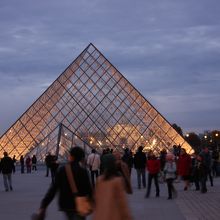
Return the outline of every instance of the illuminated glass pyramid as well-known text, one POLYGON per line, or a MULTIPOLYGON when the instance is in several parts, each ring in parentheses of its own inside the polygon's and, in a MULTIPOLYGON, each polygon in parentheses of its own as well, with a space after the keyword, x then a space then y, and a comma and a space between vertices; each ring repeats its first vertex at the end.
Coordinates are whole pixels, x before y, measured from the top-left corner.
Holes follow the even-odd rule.
MULTIPOLYGON (((120 150, 125 147, 129 147, 132 151, 136 150, 138 146, 142 145, 146 150, 151 149, 158 152, 164 148, 168 150, 172 149, 173 145, 181 145, 189 152, 193 151, 191 147, 172 127, 169 123, 131 84, 101 53, 93 44, 89 44, 86 48, 49 87, 28 109, 6 132, 0 139, 0 154, 6 151, 11 155, 17 155, 15 156, 25 155, 36 150, 41 151, 47 149, 56 151, 56 144, 63 145, 63 149, 67 149, 73 144, 58 143, 57 137, 59 132, 55 132, 59 124, 61 124, 74 134, 81 138, 84 142, 100 151, 107 147, 120 150), (51 147, 48 148, 49 143, 53 143, 51 147)), ((59 152, 59 154, 64 154, 64 150, 59 152)))

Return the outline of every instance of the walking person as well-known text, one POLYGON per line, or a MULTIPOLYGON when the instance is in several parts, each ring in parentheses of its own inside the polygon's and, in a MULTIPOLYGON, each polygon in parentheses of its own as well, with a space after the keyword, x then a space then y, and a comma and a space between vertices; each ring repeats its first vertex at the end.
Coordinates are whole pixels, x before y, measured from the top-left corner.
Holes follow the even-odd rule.
POLYGON ((32 170, 38 171, 37 170, 37 165, 36 167, 37 162, 37 158, 36 155, 33 155, 32 160, 31 158, 32 162, 32 170))
POLYGON ((59 166, 58 159, 56 155, 52 155, 51 164, 50 163, 51 177, 52 183, 56 182, 55 181, 56 174, 59 166))
POLYGON ((160 159, 159 161, 151 150, 148 155, 147 162, 148 178, 148 182, 146 196, 144 197, 148 198, 150 195, 151 187, 152 183, 152 179, 154 179, 154 182, 156 190, 156 197, 159 197, 160 193, 159 185, 158 180, 158 175, 160 171, 160 159))
POLYGON ((207 172, 204 160, 200 155, 197 156, 196 171, 198 175, 198 177, 199 185, 197 182, 197 189, 195 190, 200 190, 202 194, 203 193, 206 193, 207 191, 206 180, 207 182, 207 172))
MULTIPOLYGON (((74 201, 76 194, 73 194, 71 188, 67 175, 65 166, 60 167, 57 172, 54 183, 51 184, 46 194, 41 202, 40 208, 38 211, 38 216, 44 217, 48 206, 52 201, 58 192, 58 202, 59 208, 64 214, 67 220, 85 220, 85 217, 79 215, 76 211, 76 207, 74 201)), ((78 190, 77 196, 87 196, 92 197, 92 189, 89 178, 87 170, 81 166, 81 161, 83 161, 85 157, 84 151, 79 147, 75 147, 70 149, 69 154, 69 163, 71 167, 72 174, 74 178, 75 183, 78 190)))
POLYGON ((24 158, 22 154, 20 158, 21 174, 22 173, 23 175, 24 171, 24 158))
POLYGON ((146 163, 147 159, 145 153, 143 152, 143 148, 144 147, 140 146, 139 145, 137 153, 134 156, 134 168, 135 168, 137 173, 137 177, 138 189, 141 189, 141 181, 142 183, 143 188, 146 188, 146 163))
POLYGON ((166 156, 166 162, 164 168, 164 172, 167 185, 168 191, 168 200, 172 199, 172 198, 177 196, 177 193, 175 188, 173 184, 174 180, 176 177, 176 164, 174 160, 175 157, 174 156, 172 153, 168 153, 166 156))
POLYGON ((132 218, 131 213, 129 208, 124 185, 123 180, 117 170, 115 157, 111 154, 104 155, 103 170, 103 174, 99 176, 96 183, 95 198, 94 196, 95 202, 95 206, 94 213, 91 220, 131 220, 132 218))
POLYGON ((27 173, 31 173, 31 160, 30 156, 28 156, 25 161, 26 165, 27 173))
POLYGON ((13 160, 9 157, 7 152, 4 152, 4 156, 1 160, 1 170, 3 175, 3 179, 5 190, 6 192, 10 190, 12 191, 13 190, 12 183, 12 178, 13 164, 13 160))
POLYGON ((188 190, 190 182, 190 177, 192 165, 191 158, 189 154, 187 154, 186 150, 183 148, 181 148, 180 154, 179 158, 177 162, 177 171, 179 176, 181 176, 185 183, 184 187, 184 191, 188 190))
POLYGON ((115 157, 116 161, 115 164, 116 162, 116 167, 118 172, 122 177, 124 181, 124 183, 125 189, 128 194, 132 194, 133 192, 131 184, 131 180, 130 180, 131 178, 129 168, 127 164, 123 161, 121 156, 119 152, 114 152, 113 155, 115 157))
POLYGON ((211 155, 209 151, 208 147, 203 147, 203 148, 199 155, 201 156, 206 170, 207 175, 207 179, 209 177, 211 187, 212 185, 213 187, 213 183, 212 168, 211 170, 212 164, 212 160, 211 155))
POLYGON ((124 153, 123 157, 122 155, 122 160, 126 163, 129 169, 129 173, 131 176, 131 172, 133 165, 133 158, 132 153, 129 148, 125 148, 124 153))
POLYGON ((89 166, 91 177, 91 179, 93 187, 95 186, 95 181, 97 178, 99 174, 100 164, 100 157, 97 153, 95 149, 92 149, 91 154, 88 156, 87 161, 87 165, 89 166))
POLYGON ((13 159, 13 173, 17 172, 16 171, 16 160, 17 162, 16 157, 14 154, 12 161, 13 159))
POLYGON ((51 162, 52 164, 53 157, 49 151, 45 158, 46 170, 46 175, 44 176, 48 177, 49 176, 49 172, 51 167, 51 162))

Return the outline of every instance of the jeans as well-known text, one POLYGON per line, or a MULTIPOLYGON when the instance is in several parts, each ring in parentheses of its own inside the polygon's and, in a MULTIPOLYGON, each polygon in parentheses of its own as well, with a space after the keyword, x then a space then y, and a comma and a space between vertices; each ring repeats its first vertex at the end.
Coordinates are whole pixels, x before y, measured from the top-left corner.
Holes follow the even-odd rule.
POLYGON ((3 178, 5 190, 8 191, 10 187, 11 191, 12 190, 12 186, 11 173, 9 174, 3 174, 3 178))
POLYGON ((136 169, 137 173, 137 178, 138 186, 139 190, 141 187, 141 177, 142 179, 142 184, 145 189, 146 185, 146 173, 145 168, 139 168, 141 169, 136 169))
POLYGON ((157 172, 156 174, 150 174, 149 172, 148 177, 148 184, 146 196, 149 197, 151 189, 152 179, 154 179, 154 181, 156 189, 156 196, 159 196, 160 191, 159 188, 158 180, 158 176, 157 172))
POLYGON ((172 198, 173 196, 173 192, 175 192, 175 187, 174 189, 173 183, 174 179, 171 178, 166 180, 167 184, 168 192, 168 198, 172 198))

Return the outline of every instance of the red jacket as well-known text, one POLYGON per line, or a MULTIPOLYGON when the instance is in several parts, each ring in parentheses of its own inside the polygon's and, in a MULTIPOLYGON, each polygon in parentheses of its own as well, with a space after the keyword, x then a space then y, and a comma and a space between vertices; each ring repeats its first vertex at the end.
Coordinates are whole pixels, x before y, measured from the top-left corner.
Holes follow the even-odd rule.
POLYGON ((190 155, 186 154, 183 154, 182 156, 181 154, 177 162, 177 167, 178 175, 182 176, 186 176, 190 175, 191 169, 191 159, 190 155))
POLYGON ((147 169, 150 174, 156 174, 160 172, 160 160, 154 159, 151 159, 147 160, 147 169))

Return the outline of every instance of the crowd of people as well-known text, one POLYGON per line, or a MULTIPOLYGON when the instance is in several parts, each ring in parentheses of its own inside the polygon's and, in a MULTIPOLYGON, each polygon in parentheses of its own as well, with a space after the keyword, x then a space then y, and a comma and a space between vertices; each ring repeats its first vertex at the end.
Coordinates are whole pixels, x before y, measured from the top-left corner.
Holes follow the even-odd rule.
MULTIPOLYGON (((137 183, 137 189, 146 188, 145 198, 150 198, 153 180, 155 187, 155 196, 160 198, 160 183, 166 183, 167 189, 167 199, 170 200, 177 197, 177 193, 174 182, 179 182, 181 179, 184 183, 183 190, 187 191, 194 185, 196 191, 203 193, 207 193, 207 181, 209 178, 211 188, 214 184, 214 177, 218 175, 218 169, 214 166, 218 166, 219 154, 211 153, 206 146, 197 154, 189 155, 184 148, 178 147, 174 147, 172 152, 168 152, 163 149, 158 156, 152 151, 144 152, 143 146, 139 146, 134 155, 129 148, 125 148, 123 153, 108 149, 104 149, 101 155, 93 148, 90 154, 85 158, 85 153, 82 148, 78 147, 71 148, 69 154, 69 163, 74 178, 76 193, 72 193, 71 185, 66 172, 65 165, 59 166, 56 156, 48 152, 45 157, 46 171, 46 178, 50 174, 52 179, 51 184, 46 194, 42 200, 37 216, 43 219, 48 206, 59 191, 59 204, 60 210, 64 212, 68 220, 79 219, 83 220, 86 217, 77 212, 77 205, 72 198, 86 196, 91 200, 94 205, 93 220, 123 219, 128 220, 132 218, 127 199, 126 194, 132 194, 131 176, 132 168, 136 169, 137 183)), ((16 157, 10 158, 8 153, 4 151, 4 156, 1 160, 0 165, 0 170, 3 175, 3 179, 5 191, 12 191, 12 175, 15 171, 16 157)), ((32 157, 28 156, 25 158, 21 155, 20 160, 21 173, 25 172, 30 173, 37 170, 37 158, 34 154, 32 157)))

